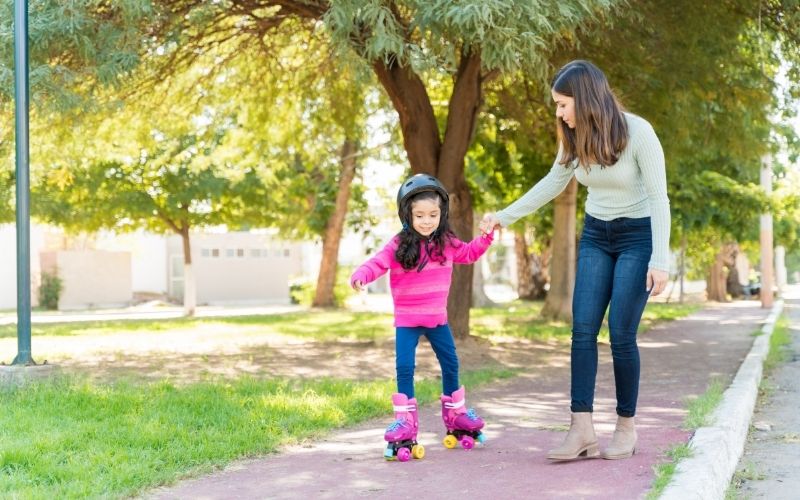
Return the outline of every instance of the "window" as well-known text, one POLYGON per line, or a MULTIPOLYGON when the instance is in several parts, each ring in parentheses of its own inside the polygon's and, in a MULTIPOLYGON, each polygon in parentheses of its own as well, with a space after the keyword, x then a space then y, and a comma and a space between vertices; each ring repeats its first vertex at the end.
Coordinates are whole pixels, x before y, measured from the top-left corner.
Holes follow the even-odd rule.
POLYGON ((212 258, 216 258, 220 257, 220 249, 216 248, 212 249, 211 250, 211 256, 212 258))
POLYGON ((203 248, 202 250, 201 248, 201 257, 207 258, 211 256, 211 250, 207 248, 203 248))
POLYGON ((236 257, 239 258, 243 258, 245 255, 245 251, 243 248, 240 248, 236 249, 236 257))
POLYGON ((290 256, 290 249, 284 249, 283 251, 283 255, 285 258, 289 258, 290 256))
POLYGON ((225 254, 227 258, 233 258, 234 256, 234 249, 230 248, 227 248, 225 254))
POLYGON ((253 248, 255 249, 250 249, 250 257, 253 258, 260 258, 261 256, 261 249, 253 248))

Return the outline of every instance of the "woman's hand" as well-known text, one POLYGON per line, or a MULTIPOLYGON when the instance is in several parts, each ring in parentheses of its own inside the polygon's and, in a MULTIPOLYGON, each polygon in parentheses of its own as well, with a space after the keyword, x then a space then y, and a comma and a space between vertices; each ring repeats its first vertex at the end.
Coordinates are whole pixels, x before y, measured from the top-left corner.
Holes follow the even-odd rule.
POLYGON ((666 271, 650 268, 647 273, 646 284, 646 289, 650 291, 650 295, 653 296, 659 295, 665 288, 669 277, 669 275, 666 271))
POLYGON ((356 280, 351 283, 352 288, 357 291, 362 291, 364 290, 364 286, 363 282, 359 280, 356 280))
POLYGON ((482 233, 486 234, 490 233, 496 229, 500 228, 501 226, 499 219, 496 217, 494 213, 489 213, 484 216, 479 225, 479 228, 482 233))

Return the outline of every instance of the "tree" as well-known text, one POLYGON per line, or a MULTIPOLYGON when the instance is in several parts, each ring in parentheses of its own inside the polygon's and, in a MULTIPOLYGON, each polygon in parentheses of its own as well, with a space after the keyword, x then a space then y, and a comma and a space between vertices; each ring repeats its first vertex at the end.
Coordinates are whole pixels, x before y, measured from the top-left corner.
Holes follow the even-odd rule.
MULTIPOLYGON (((449 189, 454 230, 462 239, 472 235, 472 202, 464 174, 464 158, 471 141, 481 106, 483 86, 498 74, 522 67, 538 75, 543 65, 543 49, 553 40, 617 3, 612 0, 577 0, 552 4, 533 4, 521 1, 510 2, 495 0, 405 2, 380 0, 331 2, 323 1, 265 1, 256 3, 234 0, 208 4, 199 0, 154 2, 164 21, 152 30, 154 45, 170 49, 170 67, 213 45, 238 37, 251 43, 269 43, 271 37, 286 27, 304 26, 312 33, 324 21, 334 44, 347 53, 355 53, 362 64, 371 68, 397 111, 405 149, 412 172, 435 174, 449 189), (449 95, 446 105, 432 103, 426 82, 443 82, 439 75, 447 75, 449 95)), ((468 333, 471 268, 456 268, 448 306, 451 326, 458 337, 468 333)))

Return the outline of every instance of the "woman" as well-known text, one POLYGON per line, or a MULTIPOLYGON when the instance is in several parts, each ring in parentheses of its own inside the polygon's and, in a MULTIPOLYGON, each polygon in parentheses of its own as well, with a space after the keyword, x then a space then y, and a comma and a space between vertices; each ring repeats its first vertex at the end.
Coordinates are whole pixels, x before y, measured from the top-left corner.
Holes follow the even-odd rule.
POLYGON ((480 225, 484 233, 500 226, 505 227, 538 209, 559 194, 573 177, 588 188, 584 226, 580 240, 572 309, 573 317, 571 356, 571 426, 563 444, 547 454, 551 460, 571 460, 580 456, 593 457, 600 454, 592 422, 594 391, 597 368, 597 336, 607 307, 616 390, 618 419, 612 440, 601 456, 608 459, 628 458, 634 453, 637 439, 634 422, 638 393, 640 364, 636 333, 648 297, 662 292, 667 282, 670 221, 663 150, 651 125, 644 119, 626 112, 613 93, 603 73, 590 62, 578 60, 566 64, 556 75, 551 85, 552 97, 555 103, 559 150, 557 158, 549 173, 522 197, 500 212, 486 215, 480 225))

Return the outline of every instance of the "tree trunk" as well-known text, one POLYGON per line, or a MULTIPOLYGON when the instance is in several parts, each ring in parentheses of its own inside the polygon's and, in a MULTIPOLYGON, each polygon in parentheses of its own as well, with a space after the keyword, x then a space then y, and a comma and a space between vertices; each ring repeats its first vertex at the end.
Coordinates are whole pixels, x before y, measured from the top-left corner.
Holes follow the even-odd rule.
POLYGON ((340 158, 340 173, 334 211, 327 222, 323 237, 322 250, 322 256, 317 284, 312 306, 319 307, 336 307, 334 293, 338 263, 339 248, 344 226, 350 195, 351 186, 356 170, 356 160, 355 156, 357 149, 356 143, 347 138, 342 147, 340 158))
MULTIPOLYGON (((486 295, 484 287, 484 281, 481 262, 479 261, 473 264, 472 299, 471 307, 487 307, 496 305, 494 301, 493 301, 486 295)), ((475 234, 479 233, 476 225, 473 229, 475 234)))
POLYGON ((571 309, 575 278, 576 258, 576 212, 577 184, 575 179, 573 178, 562 193, 554 199, 554 225, 551 277, 550 288, 541 314, 544 318, 571 321, 572 317, 571 309))
POLYGON ((531 255, 528 251, 528 245, 523 231, 515 231, 514 235, 515 241, 515 254, 517 265, 517 271, 518 293, 520 299, 530 300, 533 289, 533 272, 531 255))
POLYGON ((196 308, 196 298, 197 296, 195 278, 192 262, 189 229, 188 225, 180 228, 180 234, 182 242, 184 257, 184 299, 183 303, 184 311, 184 315, 189 317, 194 316, 196 308))
POLYGON ((738 252, 738 243, 728 243, 723 245, 717 254, 715 262, 710 269, 707 284, 707 299, 724 303, 728 301, 728 292, 727 287, 729 271, 735 266, 735 257, 738 252))
MULTIPOLYGON (((473 220, 472 201, 465 179, 464 168, 464 159, 474 132, 481 103, 481 60, 479 52, 472 52, 467 48, 462 54, 449 104, 447 121, 443 142, 440 138, 439 129, 429 96, 421 79, 409 68, 400 67, 394 60, 387 64, 382 61, 373 62, 373 69, 392 102, 398 114, 407 155, 413 173, 427 173, 437 176, 450 193, 450 224, 456 235, 464 241, 471 241, 473 220)), ((448 301, 448 321, 455 337, 464 338, 469 335, 469 311, 472 293, 472 266, 455 266, 448 301)))
POLYGON ((715 262, 711 267, 707 279, 707 299, 712 301, 723 302, 727 302, 725 267, 723 261, 722 254, 718 252, 715 262))
POLYGON ((548 247, 541 255, 528 252, 528 246, 524 232, 517 232, 515 235, 515 254, 517 263, 518 294, 520 299, 527 300, 540 300, 545 298, 547 293, 544 286, 550 281, 548 269, 550 257, 550 251, 548 247))

